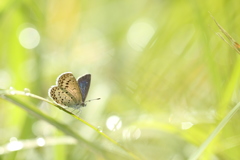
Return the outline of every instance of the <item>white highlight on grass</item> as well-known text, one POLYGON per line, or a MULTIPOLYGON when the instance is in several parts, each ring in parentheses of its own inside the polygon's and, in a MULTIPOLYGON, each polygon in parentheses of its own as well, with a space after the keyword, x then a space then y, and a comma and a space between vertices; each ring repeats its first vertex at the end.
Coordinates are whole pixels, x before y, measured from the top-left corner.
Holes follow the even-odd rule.
POLYGON ((7 150, 12 151, 14 151, 19 150, 23 148, 23 143, 17 140, 17 138, 13 137, 10 139, 10 143, 7 144, 7 150))

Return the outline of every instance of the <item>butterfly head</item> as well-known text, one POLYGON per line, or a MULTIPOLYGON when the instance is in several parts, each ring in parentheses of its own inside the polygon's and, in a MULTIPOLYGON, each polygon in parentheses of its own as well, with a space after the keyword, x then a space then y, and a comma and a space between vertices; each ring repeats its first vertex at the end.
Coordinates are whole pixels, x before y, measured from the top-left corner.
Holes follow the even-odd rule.
POLYGON ((88 105, 84 102, 82 102, 81 105, 82 107, 86 107, 88 105))
POLYGON ((82 108, 83 107, 86 107, 87 106, 87 102, 90 102, 94 100, 100 100, 102 98, 97 98, 95 99, 88 100, 86 101, 81 103, 82 108))

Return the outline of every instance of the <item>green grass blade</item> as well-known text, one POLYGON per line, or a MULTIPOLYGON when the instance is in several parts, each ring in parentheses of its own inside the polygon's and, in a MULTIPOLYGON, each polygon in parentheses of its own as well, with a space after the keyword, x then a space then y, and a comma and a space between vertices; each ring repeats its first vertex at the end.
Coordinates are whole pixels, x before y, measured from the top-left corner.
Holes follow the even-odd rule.
POLYGON ((197 160, 199 157, 207 147, 217 135, 224 127, 229 121, 238 110, 240 107, 240 103, 238 103, 225 117, 215 129, 207 139, 199 148, 196 152, 192 154, 192 156, 188 159, 191 160, 197 160))
POLYGON ((41 100, 49 103, 57 107, 62 110, 71 115, 85 124, 96 131, 114 144, 126 152, 131 157, 135 159, 140 159, 140 158, 130 151, 111 138, 105 134, 100 130, 92 125, 86 121, 75 115, 69 111, 59 106, 52 102, 47 99, 41 97, 30 93, 26 94, 25 92, 15 90, 11 92, 12 91, 4 90, 0 90, 0 97, 20 107, 35 117, 36 117, 45 121, 46 121, 54 126, 66 134, 76 139, 82 144, 83 144, 92 151, 94 152, 98 152, 100 156, 100 154, 104 149, 101 148, 87 141, 80 136, 75 132, 72 130, 67 126, 59 122, 47 115, 43 113, 35 107, 31 105, 24 102, 22 102, 18 99, 13 96, 18 95, 20 95, 27 96, 41 100))

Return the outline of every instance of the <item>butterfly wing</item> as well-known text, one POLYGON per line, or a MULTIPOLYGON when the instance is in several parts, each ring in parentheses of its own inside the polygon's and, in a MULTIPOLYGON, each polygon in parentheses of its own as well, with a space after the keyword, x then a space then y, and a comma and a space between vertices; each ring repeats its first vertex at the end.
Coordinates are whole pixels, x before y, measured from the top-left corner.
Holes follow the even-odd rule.
POLYGON ((83 103, 84 103, 88 93, 90 87, 91 79, 91 75, 89 74, 87 74, 83 76, 79 78, 78 77, 78 81, 77 79, 80 90, 82 98, 83 103))
POLYGON ((81 93, 76 80, 72 73, 68 72, 61 74, 57 79, 57 86, 52 86, 49 90, 49 96, 57 103, 66 106, 71 107, 75 107, 81 104, 82 102, 82 98, 81 93))
POLYGON ((53 100, 54 101, 58 104, 68 107, 72 107, 74 108, 76 107, 76 103, 72 100, 74 99, 66 93, 60 88, 57 86, 52 86, 49 90, 49 95, 53 100))

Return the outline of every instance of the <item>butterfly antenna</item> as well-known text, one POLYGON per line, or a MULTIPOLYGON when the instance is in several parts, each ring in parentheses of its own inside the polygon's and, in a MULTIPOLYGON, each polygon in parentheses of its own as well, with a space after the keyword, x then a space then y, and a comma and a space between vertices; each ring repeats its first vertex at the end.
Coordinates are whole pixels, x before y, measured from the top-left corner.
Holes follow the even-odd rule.
POLYGON ((100 100, 102 98, 95 98, 97 99, 93 99, 85 101, 86 102, 90 102, 94 100, 100 100))

